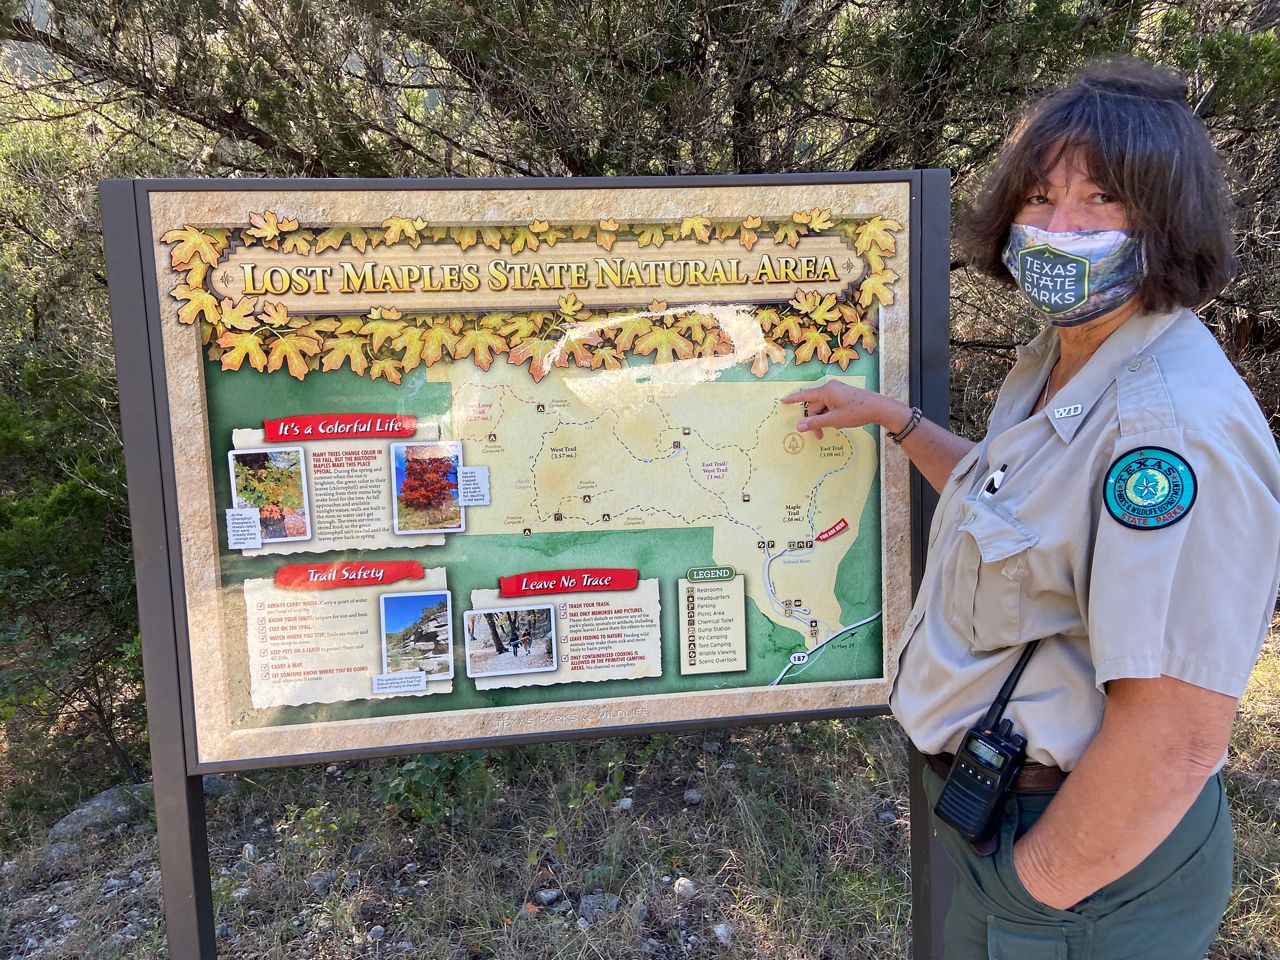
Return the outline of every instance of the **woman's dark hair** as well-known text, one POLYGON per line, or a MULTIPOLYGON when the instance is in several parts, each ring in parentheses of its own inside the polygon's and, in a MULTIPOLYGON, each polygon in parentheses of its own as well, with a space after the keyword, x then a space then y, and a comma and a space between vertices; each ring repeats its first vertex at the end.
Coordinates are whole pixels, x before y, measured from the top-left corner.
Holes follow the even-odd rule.
POLYGON ((968 209, 961 228, 971 264, 989 276, 1014 284, 1001 256, 1011 224, 1028 197, 1046 187, 1049 173, 1063 154, 1079 150, 1092 181, 1125 204, 1131 230, 1139 237, 1146 269, 1137 293, 1143 308, 1154 311, 1197 306, 1220 292, 1234 273, 1233 243, 1229 225, 1230 204, 1221 163, 1204 127, 1186 103, 1186 84, 1172 73, 1134 59, 1119 58, 1090 65, 1062 89, 1037 102, 1022 119, 990 171, 980 195, 968 209))

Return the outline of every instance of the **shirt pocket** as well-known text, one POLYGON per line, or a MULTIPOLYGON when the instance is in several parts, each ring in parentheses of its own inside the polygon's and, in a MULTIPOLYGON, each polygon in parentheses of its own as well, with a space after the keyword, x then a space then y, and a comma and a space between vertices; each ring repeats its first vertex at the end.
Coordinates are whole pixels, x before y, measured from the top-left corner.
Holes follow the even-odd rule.
POLYGON ((955 495, 959 485, 970 474, 980 455, 982 444, 975 444, 957 463, 950 474, 947 482, 939 495, 939 501, 935 509, 927 543, 928 548, 932 548, 940 530, 949 502, 955 495))
POLYGON ((946 585, 944 614, 949 625, 977 651, 990 651, 1021 643, 1023 582, 1027 574, 1029 550, 1040 540, 1034 532, 989 498, 976 495, 965 499, 960 508, 959 532, 946 585))

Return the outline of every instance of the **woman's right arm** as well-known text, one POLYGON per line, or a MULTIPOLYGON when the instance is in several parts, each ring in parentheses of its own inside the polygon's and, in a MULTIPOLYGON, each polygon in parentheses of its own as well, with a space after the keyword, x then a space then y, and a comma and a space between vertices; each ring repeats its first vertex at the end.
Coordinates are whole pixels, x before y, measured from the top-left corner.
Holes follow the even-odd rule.
MULTIPOLYGON (((860 427, 874 422, 887 431, 899 432, 911 418, 911 407, 893 398, 838 382, 829 382, 821 386, 798 391, 782 398, 783 403, 805 403, 805 413, 796 426, 799 431, 813 431, 816 438, 821 439, 824 428, 860 427)), ((940 492, 956 464, 975 444, 926 419, 922 419, 900 445, 912 463, 934 489, 940 492)))

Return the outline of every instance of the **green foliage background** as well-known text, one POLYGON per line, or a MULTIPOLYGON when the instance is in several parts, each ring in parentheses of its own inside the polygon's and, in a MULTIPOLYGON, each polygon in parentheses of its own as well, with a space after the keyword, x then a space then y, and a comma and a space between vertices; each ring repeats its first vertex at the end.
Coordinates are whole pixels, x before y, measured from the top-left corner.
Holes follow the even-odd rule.
MULTIPOLYGON (((37 5, 1 0, 0 16, 0 451, 0 838, 110 780, 146 776, 132 572, 96 187, 100 178, 159 176, 480 176, 674 174, 950 167, 958 202, 967 198, 1023 103, 1065 78, 1088 57, 1123 51, 1169 64, 1188 76, 1191 101, 1235 172, 1241 276, 1202 313, 1274 418, 1280 406, 1276 309, 1280 299, 1280 126, 1275 99, 1280 86, 1279 6, 1245 0, 505 0, 482 4, 441 0, 285 0, 231 4, 208 0, 59 0, 37 5)), ((955 426, 977 434, 1015 344, 1033 330, 957 253, 952 272, 955 426)))

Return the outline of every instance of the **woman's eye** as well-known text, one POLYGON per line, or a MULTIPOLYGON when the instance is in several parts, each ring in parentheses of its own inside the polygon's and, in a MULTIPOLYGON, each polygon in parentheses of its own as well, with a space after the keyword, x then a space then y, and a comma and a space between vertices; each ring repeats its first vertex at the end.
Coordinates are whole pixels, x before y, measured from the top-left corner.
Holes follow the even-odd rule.
POLYGON ((1036 194, 1028 197, 1025 202, 1030 205, 1041 205, 1049 203, 1048 198, 1041 194, 1036 194))
POLYGON ((1112 195, 1104 193, 1100 193, 1096 195, 1096 197, 1099 203, 1109 204, 1118 202, 1118 199, 1112 195))

